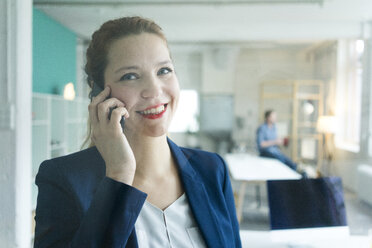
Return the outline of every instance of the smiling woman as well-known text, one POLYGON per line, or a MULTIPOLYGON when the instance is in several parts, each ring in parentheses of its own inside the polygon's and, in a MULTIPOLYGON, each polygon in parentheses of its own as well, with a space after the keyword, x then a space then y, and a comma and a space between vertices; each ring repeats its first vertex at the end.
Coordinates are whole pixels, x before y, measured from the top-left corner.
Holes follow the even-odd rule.
POLYGON ((207 152, 179 147, 166 136, 171 121, 175 114, 180 92, 178 81, 164 34, 159 26, 152 21, 139 17, 125 17, 104 23, 99 30, 93 34, 91 43, 87 51, 86 71, 89 87, 102 90, 91 92, 92 99, 89 108, 91 145, 88 149, 66 156, 45 161, 41 164, 36 180, 39 190, 36 213, 35 247, 241 247, 233 196, 227 168, 225 163, 219 155, 207 152), (120 124, 122 117, 125 117, 125 127, 120 124))
POLYGON ((104 75, 105 85, 111 88, 112 92, 111 96, 125 103, 125 107, 131 116, 126 123, 125 134, 131 136, 138 132, 154 137, 164 134, 167 130, 177 106, 179 94, 179 87, 178 80, 174 71, 167 46, 163 39, 154 34, 148 33, 144 33, 127 37, 121 38, 113 42, 108 51, 108 63, 104 75))

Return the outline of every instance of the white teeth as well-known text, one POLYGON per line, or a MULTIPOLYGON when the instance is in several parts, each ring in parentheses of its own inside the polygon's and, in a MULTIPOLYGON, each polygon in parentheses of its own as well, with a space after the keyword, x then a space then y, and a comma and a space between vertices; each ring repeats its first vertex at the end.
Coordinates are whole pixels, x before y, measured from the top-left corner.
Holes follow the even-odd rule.
POLYGON ((142 111, 139 113, 146 115, 153 114, 157 114, 161 113, 165 109, 164 105, 162 105, 156 108, 149 109, 144 111, 142 111))

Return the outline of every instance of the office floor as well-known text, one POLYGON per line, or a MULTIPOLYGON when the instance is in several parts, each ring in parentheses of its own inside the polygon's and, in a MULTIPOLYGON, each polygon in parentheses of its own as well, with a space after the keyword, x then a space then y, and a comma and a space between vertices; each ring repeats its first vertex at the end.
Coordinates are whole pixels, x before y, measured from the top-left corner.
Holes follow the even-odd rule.
MULTIPOLYGON (((269 212, 266 195, 266 190, 265 186, 260 186, 261 196, 261 206, 257 208, 257 203, 256 199, 255 188, 252 184, 246 188, 246 195, 244 204, 243 217, 240 226, 241 229, 254 230, 270 230, 269 216, 269 212)), ((356 194, 348 190, 344 190, 344 195, 346 207, 348 224, 352 235, 367 235, 369 229, 372 229, 372 206, 366 203, 359 200, 356 194)), ((237 183, 233 183, 233 188, 236 188, 240 185, 237 183)))

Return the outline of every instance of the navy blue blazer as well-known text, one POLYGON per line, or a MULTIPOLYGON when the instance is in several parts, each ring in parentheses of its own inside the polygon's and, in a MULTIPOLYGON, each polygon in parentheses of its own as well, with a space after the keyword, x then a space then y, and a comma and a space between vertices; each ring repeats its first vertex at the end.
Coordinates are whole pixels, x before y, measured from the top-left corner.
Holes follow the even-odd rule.
MULTIPOLYGON (((81 248, 106 247, 138 247, 136 234, 134 226, 137 218, 145 201, 147 194, 133 187, 111 179, 105 176, 105 163, 95 146, 73 154, 45 161, 40 166, 36 179, 36 183, 39 189, 35 219, 36 223, 34 248, 51 247, 77 247, 81 248)), ((239 226, 237 221, 233 195, 226 164, 220 156, 216 154, 198 150, 179 147, 168 139, 168 143, 179 170, 179 174, 192 211, 207 246, 212 248, 241 247, 239 232, 239 226)))

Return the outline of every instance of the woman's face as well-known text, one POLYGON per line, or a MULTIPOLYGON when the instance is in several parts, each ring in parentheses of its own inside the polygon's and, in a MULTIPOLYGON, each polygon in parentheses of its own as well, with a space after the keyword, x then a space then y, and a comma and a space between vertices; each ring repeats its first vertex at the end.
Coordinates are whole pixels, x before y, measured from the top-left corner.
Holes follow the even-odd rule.
POLYGON ((147 33, 143 33, 138 35, 133 35, 119 39, 113 42, 108 52, 108 63, 104 73, 105 86, 110 86, 111 90, 111 96, 116 98, 123 102, 129 113, 130 117, 126 119, 124 131, 127 133, 140 134, 155 137, 160 136, 166 133, 176 109, 179 96, 179 85, 170 56, 167 46, 164 40, 154 34, 147 33))

